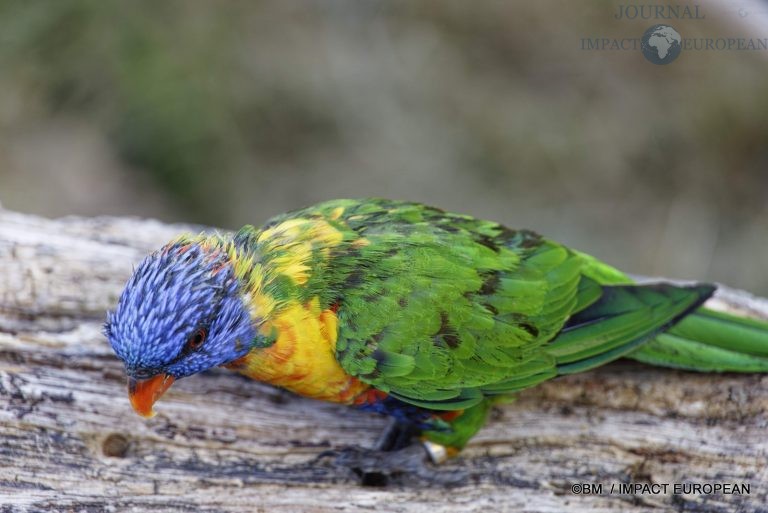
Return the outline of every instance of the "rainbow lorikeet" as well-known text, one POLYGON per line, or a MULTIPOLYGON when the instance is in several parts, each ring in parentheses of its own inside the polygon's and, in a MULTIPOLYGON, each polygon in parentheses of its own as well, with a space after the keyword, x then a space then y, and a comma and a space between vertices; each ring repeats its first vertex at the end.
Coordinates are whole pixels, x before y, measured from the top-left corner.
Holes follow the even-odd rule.
POLYGON ((585 371, 624 356, 662 366, 703 371, 768 372, 768 323, 717 313, 700 307, 715 291, 714 285, 634 284, 625 274, 587 255, 536 234, 414 203, 370 199, 330 201, 275 217, 260 228, 246 226, 233 235, 210 234, 183 235, 147 257, 134 272, 104 328, 112 348, 125 365, 131 404, 140 415, 151 416, 154 403, 174 381, 219 365, 302 395, 389 415, 430 442, 458 452, 483 425, 491 405, 499 399, 557 376, 585 371))

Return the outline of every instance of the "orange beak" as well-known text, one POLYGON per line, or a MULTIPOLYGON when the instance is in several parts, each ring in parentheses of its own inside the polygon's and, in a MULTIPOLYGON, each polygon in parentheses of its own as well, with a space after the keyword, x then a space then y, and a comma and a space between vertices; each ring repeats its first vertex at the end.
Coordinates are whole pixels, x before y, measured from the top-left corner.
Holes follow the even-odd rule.
POLYGON ((153 405, 175 381, 174 377, 167 374, 161 374, 145 380, 138 380, 128 377, 128 391, 131 404, 134 410, 141 416, 146 418, 150 418, 154 416, 153 405))

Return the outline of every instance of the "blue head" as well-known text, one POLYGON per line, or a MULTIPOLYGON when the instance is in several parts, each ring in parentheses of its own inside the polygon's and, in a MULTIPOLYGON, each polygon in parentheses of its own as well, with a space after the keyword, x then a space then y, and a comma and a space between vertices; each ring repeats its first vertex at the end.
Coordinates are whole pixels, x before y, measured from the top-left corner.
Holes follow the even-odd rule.
POLYGON ((129 379, 129 390, 132 402, 139 413, 150 415, 152 404, 174 380, 231 362, 247 354, 256 341, 256 332, 232 265, 225 250, 180 240, 145 258, 129 280, 114 311, 108 314, 105 333, 114 351, 124 363, 129 379))

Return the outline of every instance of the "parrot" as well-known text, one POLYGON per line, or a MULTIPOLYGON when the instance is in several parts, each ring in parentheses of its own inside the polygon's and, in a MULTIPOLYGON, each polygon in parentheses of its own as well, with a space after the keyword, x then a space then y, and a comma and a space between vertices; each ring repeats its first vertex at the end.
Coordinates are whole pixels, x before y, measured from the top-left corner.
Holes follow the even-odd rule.
POLYGON ((299 395, 389 416, 394 426, 376 447, 382 451, 395 451, 420 440, 450 456, 458 454, 487 421, 492 407, 521 391, 557 377, 586 371, 623 357, 658 366, 704 372, 768 372, 768 323, 702 307, 717 287, 710 284, 635 283, 628 275, 593 257, 535 233, 417 203, 382 199, 339 199, 278 215, 259 228, 247 224, 237 232, 184 234, 147 256, 135 269, 105 323, 105 336, 126 370, 130 403, 139 416, 152 417, 155 403, 175 381, 220 366, 299 395))

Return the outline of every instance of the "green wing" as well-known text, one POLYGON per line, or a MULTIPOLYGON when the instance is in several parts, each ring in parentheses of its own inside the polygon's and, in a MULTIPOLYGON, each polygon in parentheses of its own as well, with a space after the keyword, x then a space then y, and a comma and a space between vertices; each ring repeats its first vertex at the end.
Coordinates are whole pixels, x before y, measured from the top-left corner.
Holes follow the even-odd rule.
POLYGON ((700 304, 711 292, 711 287, 683 288, 666 285, 646 287, 627 285, 601 286, 600 282, 618 282, 624 276, 599 262, 528 231, 514 231, 495 223, 450 213, 418 204, 373 200, 359 201, 341 200, 320 205, 299 214, 327 216, 344 209, 337 222, 364 243, 336 252, 329 266, 345 270, 324 283, 339 306, 338 361, 347 372, 405 402, 433 409, 456 410, 480 403, 484 397, 527 388, 559 374, 588 369, 624 355, 700 304))

